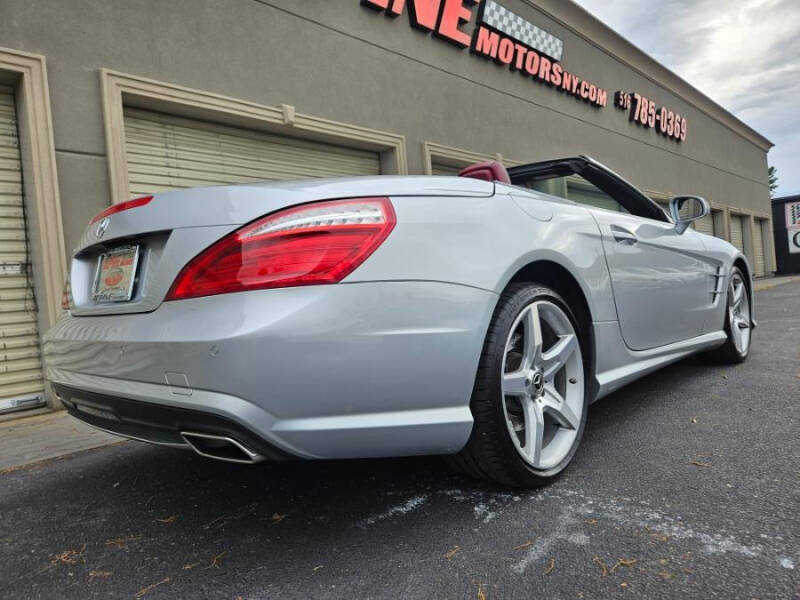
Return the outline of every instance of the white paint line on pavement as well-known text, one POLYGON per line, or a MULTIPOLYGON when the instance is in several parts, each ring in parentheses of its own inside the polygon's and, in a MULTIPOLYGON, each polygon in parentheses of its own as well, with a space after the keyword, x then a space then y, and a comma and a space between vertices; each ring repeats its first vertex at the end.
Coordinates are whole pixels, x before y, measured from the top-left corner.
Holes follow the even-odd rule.
POLYGON ((427 500, 428 496, 424 494, 413 497, 404 503, 392 506, 383 512, 369 517, 358 523, 358 527, 365 527, 398 515, 404 515, 413 512, 423 505, 427 500))
POLYGON ((540 559, 545 557, 551 550, 555 546, 562 541, 566 541, 570 542, 574 533, 570 531, 577 522, 572 509, 566 508, 561 514, 557 521, 558 524, 554 531, 536 541, 527 552, 524 558, 517 563, 512 567, 512 571, 518 574, 522 574, 532 564, 540 559))

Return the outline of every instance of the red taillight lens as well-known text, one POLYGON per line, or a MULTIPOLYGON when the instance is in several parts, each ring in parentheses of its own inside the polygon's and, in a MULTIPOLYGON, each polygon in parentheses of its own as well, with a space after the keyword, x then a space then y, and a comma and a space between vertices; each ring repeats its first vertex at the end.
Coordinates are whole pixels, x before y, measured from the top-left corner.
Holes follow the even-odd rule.
POLYGON ((153 200, 153 196, 147 196, 116 204, 111 206, 98 214, 91 220, 90 225, 108 216, 127 210, 143 206, 147 204, 153 200))
POLYGON ((336 283, 342 280, 367 259, 389 235, 396 223, 396 216, 389 198, 362 198, 321 202, 290 208, 260 219, 227 236, 201 253, 185 266, 173 284, 166 299, 175 300, 260 289, 336 283))

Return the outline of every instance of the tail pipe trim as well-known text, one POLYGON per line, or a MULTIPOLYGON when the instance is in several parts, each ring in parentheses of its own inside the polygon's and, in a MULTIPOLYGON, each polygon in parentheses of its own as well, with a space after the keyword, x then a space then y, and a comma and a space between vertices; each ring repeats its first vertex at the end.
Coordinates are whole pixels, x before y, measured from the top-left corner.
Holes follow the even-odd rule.
POLYGON ((253 464, 265 461, 264 457, 253 451, 237 440, 230 437, 197 432, 181 431, 180 435, 189 446, 198 454, 207 458, 228 462, 243 464, 253 464))

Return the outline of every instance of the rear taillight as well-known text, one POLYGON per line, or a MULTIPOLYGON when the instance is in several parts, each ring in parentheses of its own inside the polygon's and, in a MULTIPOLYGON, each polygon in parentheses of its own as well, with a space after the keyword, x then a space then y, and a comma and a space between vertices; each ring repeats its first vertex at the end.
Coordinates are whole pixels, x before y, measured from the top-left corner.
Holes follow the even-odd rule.
POLYGON ((104 218, 117 213, 146 205, 153 200, 153 196, 146 196, 143 197, 120 203, 113 205, 99 213, 91 220, 90 225, 104 218))
POLYGON ((356 269, 380 246, 395 226, 396 218, 390 199, 381 197, 328 201, 294 207, 264 217, 236 231, 205 250, 184 267, 173 284, 166 299, 175 300, 260 289, 337 283, 356 269))

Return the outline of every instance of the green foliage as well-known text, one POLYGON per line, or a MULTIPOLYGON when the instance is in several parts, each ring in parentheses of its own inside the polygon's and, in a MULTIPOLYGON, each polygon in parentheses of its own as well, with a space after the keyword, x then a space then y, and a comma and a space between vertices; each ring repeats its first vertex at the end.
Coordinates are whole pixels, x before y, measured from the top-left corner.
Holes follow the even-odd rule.
POLYGON ((777 168, 773 166, 768 167, 769 186, 770 190, 770 193, 773 198, 778 187, 778 183, 779 179, 777 175, 777 168))

